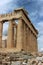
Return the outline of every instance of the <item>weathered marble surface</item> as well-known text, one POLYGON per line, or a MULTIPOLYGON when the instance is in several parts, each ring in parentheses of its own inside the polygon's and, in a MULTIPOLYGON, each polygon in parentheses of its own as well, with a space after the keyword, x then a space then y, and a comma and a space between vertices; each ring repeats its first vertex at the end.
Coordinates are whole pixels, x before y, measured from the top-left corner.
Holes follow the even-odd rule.
MULTIPOLYGON (((10 13, 6 14, 0 15, 0 49, 3 48, 2 45, 3 47, 2 40, 2 35, 3 31, 2 33, 3 27, 3 23, 8 22, 9 22, 8 30, 8 34, 7 39, 5 45, 4 43, 4 48, 6 48, 6 51, 12 48, 14 48, 18 50, 19 51, 23 50, 27 51, 36 52, 38 51, 37 42, 38 31, 36 29, 29 18, 27 13, 26 12, 23 8, 19 8, 10 13), (18 24, 15 22, 17 19, 18 23, 18 24), (15 31, 14 29, 15 27, 16 29, 15 31), (16 34, 15 33, 16 30, 16 34)), ((5 42, 5 41, 4 40, 4 42, 5 42)))

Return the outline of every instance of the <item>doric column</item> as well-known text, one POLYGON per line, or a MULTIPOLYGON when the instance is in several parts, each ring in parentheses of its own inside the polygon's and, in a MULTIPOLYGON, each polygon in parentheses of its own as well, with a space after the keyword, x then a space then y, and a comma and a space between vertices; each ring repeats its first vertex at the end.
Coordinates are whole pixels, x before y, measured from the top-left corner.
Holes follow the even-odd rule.
POLYGON ((9 22, 8 33, 7 44, 7 48, 12 48, 14 45, 14 29, 13 24, 13 20, 10 20, 9 22))
POLYGON ((32 43, 31 36, 31 29, 29 27, 28 33, 29 31, 28 36, 29 41, 28 39, 29 45, 29 51, 33 50, 32 49, 32 45, 31 47, 32 43))
POLYGON ((29 27, 27 27, 27 51, 30 51, 31 49, 31 32, 29 27))
POLYGON ((23 39, 23 20, 20 18, 18 21, 17 33, 17 47, 20 51, 22 49, 23 39))
POLYGON ((29 42, 29 37, 30 39, 29 34, 29 28, 27 26, 27 51, 29 51, 29 45, 30 47, 29 42))
POLYGON ((26 45, 27 47, 27 38, 26 40, 27 36, 27 30, 25 22, 24 24, 24 48, 25 52, 27 49, 26 45))
POLYGON ((28 38, 28 43, 27 48, 29 52, 30 50, 30 29, 28 27, 28 36, 27 34, 28 38))
POLYGON ((34 39, 35 37, 34 41, 35 51, 36 53, 38 51, 38 47, 36 46, 38 46, 37 42, 37 38, 35 36, 34 39))
POLYGON ((31 51, 33 52, 35 47, 34 44, 34 36, 32 31, 31 34, 31 49, 32 47, 31 51))
POLYGON ((2 48, 2 36, 3 24, 4 23, 0 22, 0 48, 2 48))
POLYGON ((14 26, 14 47, 16 47, 17 39, 17 28, 18 27, 14 26))
POLYGON ((30 49, 31 53, 33 50, 32 45, 33 47, 33 38, 32 40, 33 36, 32 38, 32 32, 30 28, 30 49))

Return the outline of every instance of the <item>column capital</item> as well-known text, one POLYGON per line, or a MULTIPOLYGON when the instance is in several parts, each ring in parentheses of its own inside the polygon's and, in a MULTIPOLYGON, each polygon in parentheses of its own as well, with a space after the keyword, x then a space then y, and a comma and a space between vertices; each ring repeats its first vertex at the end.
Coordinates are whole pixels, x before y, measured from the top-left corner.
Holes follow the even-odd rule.
POLYGON ((7 21, 14 21, 14 19, 10 19, 7 21))
POLYGON ((4 24, 3 23, 3 21, 0 21, 0 23, 4 24))
POLYGON ((21 17, 17 19, 20 20, 20 19, 23 20, 23 18, 21 17))

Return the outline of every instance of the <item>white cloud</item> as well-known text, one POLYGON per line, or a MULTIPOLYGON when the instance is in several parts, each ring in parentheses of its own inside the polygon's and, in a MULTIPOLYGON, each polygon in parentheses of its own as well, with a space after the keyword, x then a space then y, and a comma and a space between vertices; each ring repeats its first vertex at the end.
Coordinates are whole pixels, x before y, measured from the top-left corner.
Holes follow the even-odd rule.
POLYGON ((36 24, 38 25, 36 26, 39 32, 39 36, 42 41, 43 37, 42 39, 43 35, 43 21, 36 24))
POLYGON ((42 47, 43 49, 43 21, 38 23, 37 24, 37 29, 39 30, 38 41, 38 49, 40 49, 39 52, 41 49, 42 47))
POLYGON ((41 48, 40 51, 43 51, 43 48, 41 48))
POLYGON ((40 37, 38 37, 38 49, 40 52, 41 48, 43 48, 43 35, 40 35, 40 37))
POLYGON ((43 16, 43 4, 41 7, 40 5, 39 16, 43 16))
POLYGON ((0 14, 6 13, 8 11, 8 7, 6 7, 6 4, 11 2, 13 0, 1 0, 0 3, 0 14))
POLYGON ((43 16, 43 0, 37 0, 38 8, 38 12, 40 17, 43 16))
POLYGON ((3 34, 7 33, 4 31, 8 31, 9 22, 5 23, 3 25, 3 34))
POLYGON ((7 36, 3 36, 2 39, 3 40, 7 39, 7 36))
POLYGON ((37 0, 38 5, 42 4, 43 2, 43 0, 37 0))
POLYGON ((13 4, 13 0, 4 0, 4 3, 2 0, 0 3, 0 14, 2 14, 10 12, 13 10, 15 9, 13 8, 17 8, 17 4, 18 0, 15 0, 13 4))
POLYGON ((13 0, 0 0, 0 6, 5 5, 7 3, 11 2, 13 0))
POLYGON ((42 34, 43 32, 43 21, 38 23, 37 24, 37 29, 38 29, 40 34, 42 34))
POLYGON ((30 13, 31 16, 36 16, 38 11, 37 10, 35 11, 30 13))

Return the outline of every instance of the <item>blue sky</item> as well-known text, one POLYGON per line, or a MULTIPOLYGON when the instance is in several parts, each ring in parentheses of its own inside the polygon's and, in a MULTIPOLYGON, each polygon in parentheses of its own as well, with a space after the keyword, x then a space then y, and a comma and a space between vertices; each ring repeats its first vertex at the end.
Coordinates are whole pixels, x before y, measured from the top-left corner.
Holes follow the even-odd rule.
MULTIPOLYGON (((11 12, 15 9, 20 7, 24 7, 28 12, 30 14, 28 15, 30 18, 35 27, 37 28, 39 32, 38 39, 38 48, 39 50, 43 50, 43 0, 0 0, 0 14, 2 14, 6 13, 11 12)), ((4 28, 4 32, 7 30, 8 24, 9 23, 5 23, 3 27, 4 28)))

